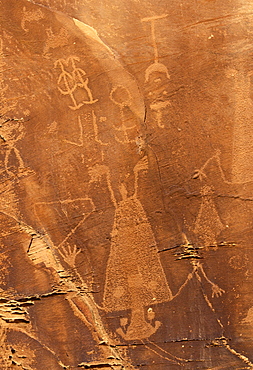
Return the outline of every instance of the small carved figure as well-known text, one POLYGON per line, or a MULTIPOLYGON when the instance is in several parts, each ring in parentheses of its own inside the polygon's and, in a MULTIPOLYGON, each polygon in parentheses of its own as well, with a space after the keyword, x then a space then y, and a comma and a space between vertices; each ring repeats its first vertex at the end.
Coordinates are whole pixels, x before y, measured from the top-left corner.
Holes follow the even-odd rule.
POLYGON ((162 113, 167 107, 171 106, 166 89, 163 88, 164 82, 162 78, 168 81, 170 77, 167 67, 163 63, 159 62, 159 57, 157 44, 155 32, 155 21, 159 19, 164 19, 169 15, 165 14, 164 15, 145 18, 142 19, 143 22, 151 22, 151 34, 154 52, 154 62, 146 69, 145 74, 145 82, 150 84, 152 81, 152 87, 149 93, 150 102, 150 106, 151 110, 155 111, 157 119, 158 127, 164 128, 164 124, 162 121, 162 113))
POLYGON ((68 45, 69 39, 69 35, 66 29, 65 28, 61 28, 59 32, 60 33, 55 34, 53 33, 52 28, 50 28, 46 30, 46 31, 48 38, 45 44, 43 51, 43 55, 45 55, 45 57, 50 49, 54 49, 60 47, 64 47, 62 46, 68 45))
POLYGON ((13 172, 9 168, 9 161, 11 153, 14 154, 18 162, 18 172, 20 173, 25 170, 25 166, 22 158, 19 151, 16 146, 16 143, 21 140, 24 136, 24 126, 22 120, 16 119, 7 120, 0 125, 0 136, 6 148, 5 153, 4 163, 5 171, 11 176, 13 172))
POLYGON ((91 90, 88 85, 89 81, 84 70, 76 66, 76 63, 80 61, 79 57, 71 56, 65 59, 61 59, 57 60, 54 64, 55 68, 60 67, 61 72, 57 82, 59 84, 58 89, 62 95, 67 95, 71 98, 73 105, 69 105, 69 108, 73 110, 77 110, 81 108, 84 104, 93 104, 99 100, 97 99, 94 100, 92 94, 91 90), (82 93, 82 99, 76 97, 75 94, 79 88, 82 93))
POLYGON ((120 119, 121 121, 119 126, 114 125, 114 129, 118 131, 123 133, 123 138, 116 136, 115 137, 117 141, 123 143, 127 143, 131 142, 128 135, 128 131, 133 129, 136 127, 135 123, 125 119, 124 114, 124 109, 130 108, 132 104, 132 98, 127 88, 122 85, 119 85, 114 87, 111 91, 109 96, 112 102, 120 108, 120 119))
POLYGON ((24 31, 27 32, 30 30, 26 28, 26 24, 28 21, 28 23, 32 22, 36 22, 44 18, 44 15, 41 9, 37 9, 33 11, 29 11, 25 8, 27 7, 23 7, 23 16, 21 22, 21 26, 24 31))

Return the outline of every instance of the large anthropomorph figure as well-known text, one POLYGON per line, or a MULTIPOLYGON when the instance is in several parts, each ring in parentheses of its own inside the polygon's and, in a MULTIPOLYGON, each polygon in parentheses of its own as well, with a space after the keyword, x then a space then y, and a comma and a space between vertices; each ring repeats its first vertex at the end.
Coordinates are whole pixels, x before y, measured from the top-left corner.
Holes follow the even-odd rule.
POLYGON ((107 312, 131 310, 131 318, 123 317, 120 321, 121 327, 117 329, 117 333, 126 340, 144 339, 149 337, 156 332, 161 324, 158 320, 153 323, 155 314, 151 306, 172 299, 172 294, 167 282, 159 257, 155 239, 149 221, 142 205, 137 197, 139 172, 147 169, 147 158, 143 157, 134 167, 135 183, 135 193, 130 197, 123 182, 120 186, 122 201, 116 202, 110 181, 110 175, 109 168, 102 166, 93 168, 90 173, 93 181, 98 179, 98 177, 105 176, 111 193, 111 199, 115 206, 114 222, 111 234, 111 249, 107 265, 103 304, 107 312))

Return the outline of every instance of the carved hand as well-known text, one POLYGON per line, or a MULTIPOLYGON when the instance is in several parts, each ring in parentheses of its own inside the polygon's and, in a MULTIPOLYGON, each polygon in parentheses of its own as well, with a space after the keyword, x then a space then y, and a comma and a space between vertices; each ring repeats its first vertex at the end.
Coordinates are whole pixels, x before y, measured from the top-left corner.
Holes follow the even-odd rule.
POLYGON ((77 249, 76 245, 74 245, 73 250, 72 252, 71 247, 69 244, 65 247, 62 247, 62 251, 59 250, 60 255, 62 256, 64 260, 70 267, 74 268, 75 266, 75 261, 77 256, 81 251, 81 249, 77 249))
POLYGON ((221 289, 218 285, 214 284, 212 286, 212 298, 221 296, 224 292, 225 294, 225 290, 221 289))

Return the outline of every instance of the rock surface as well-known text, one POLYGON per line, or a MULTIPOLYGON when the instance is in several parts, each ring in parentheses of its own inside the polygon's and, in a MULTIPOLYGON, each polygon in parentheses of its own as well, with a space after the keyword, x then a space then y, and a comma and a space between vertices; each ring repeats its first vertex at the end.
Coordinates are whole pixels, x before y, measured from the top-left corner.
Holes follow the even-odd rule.
POLYGON ((253 259, 252 255, 253 199, 253 97, 252 72, 253 6, 249 0, 191 0, 181 1, 129 0, 1 0, 0 73, 0 192, 1 196, 0 211, 1 237, 0 242, 0 369, 145 369, 150 370, 253 369, 253 259))

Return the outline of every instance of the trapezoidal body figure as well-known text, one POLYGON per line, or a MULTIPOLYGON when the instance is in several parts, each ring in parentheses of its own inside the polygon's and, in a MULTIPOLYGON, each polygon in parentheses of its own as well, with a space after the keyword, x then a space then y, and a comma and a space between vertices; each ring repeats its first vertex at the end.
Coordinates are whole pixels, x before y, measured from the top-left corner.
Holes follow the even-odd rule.
POLYGON ((105 286, 103 300, 103 306, 107 312, 131 310, 131 318, 125 317, 121 318, 120 323, 121 327, 116 330, 121 337, 126 340, 134 340, 148 338, 157 331, 161 324, 159 321, 154 321, 155 313, 150 306, 172 299, 172 294, 167 282, 160 260, 158 256, 156 243, 153 232, 143 206, 137 197, 138 183, 138 175, 140 171, 147 169, 147 158, 143 157, 134 167, 135 181, 135 193, 130 197, 123 182, 120 186, 122 201, 116 202, 111 186, 109 168, 105 166, 98 166, 99 168, 92 168, 90 173, 93 177, 93 181, 98 181, 98 172, 100 177, 105 174, 115 209, 114 222, 111 234, 111 249, 107 265, 105 286))

